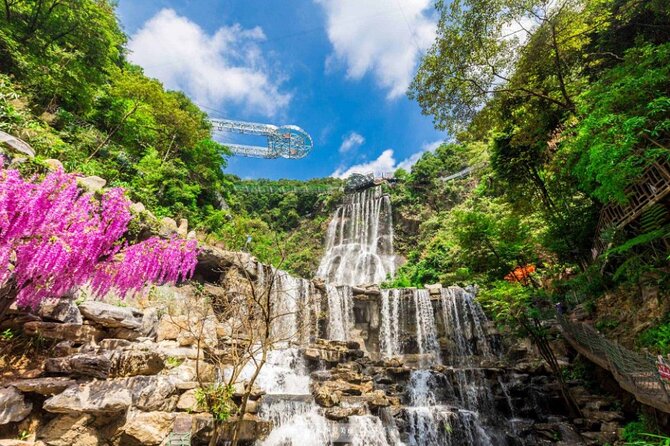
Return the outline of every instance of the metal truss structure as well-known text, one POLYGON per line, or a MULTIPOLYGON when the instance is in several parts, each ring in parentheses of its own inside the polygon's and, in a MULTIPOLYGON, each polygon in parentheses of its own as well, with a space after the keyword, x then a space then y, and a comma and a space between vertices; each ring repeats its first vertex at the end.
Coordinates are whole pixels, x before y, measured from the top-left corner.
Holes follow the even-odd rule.
POLYGON ((276 126, 274 125, 221 119, 210 119, 215 132, 223 132, 263 136, 267 138, 267 147, 236 144, 226 144, 234 154, 243 156, 274 159, 278 158, 299 159, 304 157, 313 149, 313 142, 311 136, 301 128, 293 125, 276 126))

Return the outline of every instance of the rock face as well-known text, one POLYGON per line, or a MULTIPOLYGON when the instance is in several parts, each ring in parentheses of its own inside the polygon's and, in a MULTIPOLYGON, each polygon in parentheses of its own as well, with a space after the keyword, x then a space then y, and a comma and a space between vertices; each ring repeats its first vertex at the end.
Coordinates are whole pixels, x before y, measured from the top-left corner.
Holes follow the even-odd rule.
POLYGON ((13 387, 0 388, 0 425, 21 421, 29 415, 32 409, 32 403, 25 401, 23 394, 13 387))
POLYGON ((38 431, 37 438, 50 446, 97 446, 103 444, 98 432, 93 424, 95 420, 93 416, 85 414, 79 414, 75 415, 68 415, 57 417, 52 420, 38 431))
POLYGON ((130 407, 133 401, 131 391, 126 388, 122 383, 110 381, 111 382, 95 382, 68 388, 63 392, 52 397, 45 401, 43 407, 47 412, 77 415, 84 413, 96 415, 117 414, 126 410, 130 407))
POLYGON ((140 329, 142 326, 142 318, 143 314, 138 310, 128 307, 121 307, 97 301, 86 301, 79 305, 79 310, 86 318, 95 322, 105 327, 114 328, 140 329))
POLYGON ((100 177, 96 176, 90 176, 86 177, 77 177, 77 184, 88 192, 93 193, 99 192, 103 189, 106 184, 106 180, 100 177))
POLYGON ((50 322, 32 321, 23 325, 24 331, 29 335, 39 335, 49 339, 64 340, 81 343, 92 342, 96 342, 104 336, 103 332, 93 326, 68 323, 58 323, 50 322))
POLYGON ((151 446, 161 444, 168 436, 171 430, 176 414, 167 412, 130 412, 127 417, 127 421, 122 430, 124 436, 130 437, 140 444, 151 446))
POLYGON ((106 378, 109 376, 112 362, 107 357, 95 354, 77 354, 63 358, 48 358, 45 364, 45 370, 52 373, 67 374, 78 376, 89 376, 97 378, 106 378))
POLYGON ((68 323, 80 325, 83 323, 83 319, 78 307, 75 305, 73 297, 63 297, 65 298, 51 299, 43 301, 38 311, 38 315, 42 318, 47 320, 51 320, 64 323, 68 323))
POLYGON ((36 393, 42 395, 53 395, 62 392, 67 388, 76 384, 75 380, 65 377, 47 377, 43 378, 39 378, 18 380, 10 382, 7 384, 25 393, 36 393))

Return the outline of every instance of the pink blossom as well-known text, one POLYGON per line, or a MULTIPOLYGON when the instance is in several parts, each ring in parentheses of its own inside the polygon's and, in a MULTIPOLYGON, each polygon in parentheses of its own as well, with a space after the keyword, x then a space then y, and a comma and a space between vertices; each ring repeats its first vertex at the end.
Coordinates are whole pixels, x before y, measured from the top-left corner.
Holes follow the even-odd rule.
POLYGON ((172 283, 192 277, 197 259, 197 246, 194 240, 173 239, 167 240, 154 237, 136 244, 128 244, 122 240, 132 216, 129 210, 130 203, 120 188, 110 189, 99 199, 78 189, 75 176, 61 171, 48 173, 41 181, 25 181, 17 170, 5 169, 0 163, 0 287, 13 279, 18 290, 16 301, 19 306, 37 307, 44 298, 62 296, 89 282, 99 297, 113 290, 121 295, 142 290, 150 283, 172 283))

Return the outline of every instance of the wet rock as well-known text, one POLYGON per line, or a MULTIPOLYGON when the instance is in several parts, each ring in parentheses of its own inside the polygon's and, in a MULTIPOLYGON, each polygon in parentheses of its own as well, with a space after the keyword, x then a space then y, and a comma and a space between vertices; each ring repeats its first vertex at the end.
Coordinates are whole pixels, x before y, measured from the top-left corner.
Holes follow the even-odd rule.
POLYGON ((364 408, 360 406, 356 407, 336 407, 330 408, 325 410, 325 417, 331 420, 336 421, 340 421, 348 419, 351 416, 364 414, 364 408))
POLYGON ((172 425, 176 415, 177 414, 164 412, 137 412, 133 411, 128 414, 126 423, 122 429, 124 435, 130 437, 136 441, 143 445, 155 446, 161 444, 168 436, 172 429, 172 425))
POLYGON ((71 386, 76 384, 75 380, 65 377, 46 377, 44 378, 25 379, 12 381, 6 384, 14 387, 23 392, 28 393, 35 393, 43 395, 53 395, 61 392, 71 386))
POLYGON ((37 431, 37 439, 42 441, 50 446, 97 446, 105 443, 98 437, 98 433, 93 426, 94 417, 86 414, 76 414, 72 415, 58 416, 37 431))
POLYGON ((81 353, 62 358, 48 358, 45 363, 45 371, 52 373, 57 373, 81 376, 89 376, 97 378, 107 378, 110 374, 112 363, 108 358, 102 355, 81 353))
POLYGON ((77 177, 77 185, 86 191, 90 193, 94 193, 98 192, 102 190, 106 184, 106 180, 100 177, 96 176, 90 176, 86 177, 77 177))
POLYGON ((32 321, 24 324, 23 328, 26 334, 31 335, 39 335, 47 339, 66 340, 81 343, 92 342, 96 342, 103 338, 104 334, 101 330, 89 325, 85 325, 66 323, 61 323, 32 321))
POLYGON ((44 300, 41 304, 37 314, 43 319, 56 321, 63 323, 68 323, 81 325, 84 322, 82 316, 72 297, 65 297, 61 298, 44 300))
POLYGON ((5 388, 0 388, 0 425, 11 423, 18 422, 26 418, 30 413, 32 409, 32 403, 25 401, 24 395, 15 388, 13 387, 7 387, 5 388))
POLYGON ((122 412, 128 409, 133 402, 132 394, 130 390, 126 388, 123 381, 100 381, 76 386, 70 387, 63 392, 52 397, 46 400, 43 407, 47 412, 77 415, 84 413, 96 415, 112 414, 122 412))
MULTIPOLYGON (((272 426, 270 422, 259 418, 258 416, 247 413, 244 416, 240 426, 239 435, 239 440, 247 442, 265 438, 269 433, 272 426)), ((232 418, 223 425, 223 432, 222 436, 224 440, 230 440, 232 437, 232 429, 236 419, 232 418)))
POLYGON ((123 328, 135 330, 142 327, 142 312, 136 309, 129 307, 121 307, 97 301, 86 301, 79 305, 79 309, 84 318, 91 320, 105 327, 112 328, 123 328))

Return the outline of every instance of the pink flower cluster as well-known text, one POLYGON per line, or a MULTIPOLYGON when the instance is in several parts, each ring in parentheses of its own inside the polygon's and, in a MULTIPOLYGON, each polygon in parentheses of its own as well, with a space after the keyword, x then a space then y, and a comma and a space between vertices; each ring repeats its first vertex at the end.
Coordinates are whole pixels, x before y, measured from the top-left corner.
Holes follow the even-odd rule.
POLYGON ((195 240, 170 239, 166 240, 155 237, 133 245, 121 241, 132 217, 129 208, 130 203, 121 188, 109 189, 99 200, 89 193, 82 193, 77 186, 76 177, 61 171, 49 173, 41 182, 24 180, 18 171, 6 169, 0 163, 0 288, 12 280, 17 290, 16 302, 19 306, 38 307, 44 298, 60 297, 69 293, 81 285, 90 284, 97 295, 101 296, 112 290, 122 295, 143 290, 149 283, 172 283, 192 276, 197 260, 197 244, 195 240))

